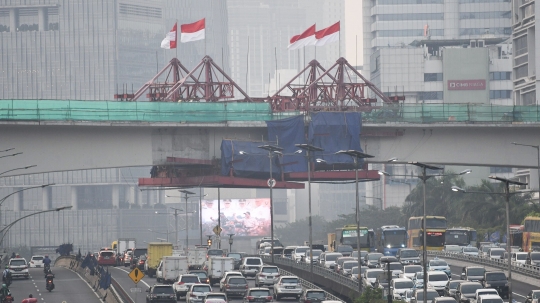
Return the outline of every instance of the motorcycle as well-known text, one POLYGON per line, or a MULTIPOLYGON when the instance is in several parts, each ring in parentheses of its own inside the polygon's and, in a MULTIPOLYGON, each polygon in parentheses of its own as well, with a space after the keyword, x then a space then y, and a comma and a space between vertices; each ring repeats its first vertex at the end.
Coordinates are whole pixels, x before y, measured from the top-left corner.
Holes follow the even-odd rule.
POLYGON ((46 288, 50 293, 54 288, 55 287, 52 279, 48 279, 46 283, 46 288))
POLYGON ((3 277, 3 283, 7 285, 5 286, 9 286, 8 287, 12 284, 12 278, 10 274, 5 277, 3 277))
POLYGON ((2 303, 13 303, 14 299, 14 297, 10 294, 9 294, 3 299, 2 303))
POLYGON ((50 270, 50 264, 45 264, 44 267, 44 273, 47 274, 50 270))

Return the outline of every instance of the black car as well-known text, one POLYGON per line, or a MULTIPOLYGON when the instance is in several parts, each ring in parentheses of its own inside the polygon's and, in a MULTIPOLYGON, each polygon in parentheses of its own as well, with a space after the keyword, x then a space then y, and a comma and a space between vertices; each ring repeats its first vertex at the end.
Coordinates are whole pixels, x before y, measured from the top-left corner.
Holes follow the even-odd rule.
POLYGON ((509 298, 509 284, 506 276, 504 272, 500 271, 496 271, 492 272, 485 272, 484 277, 482 281, 483 288, 493 288, 497 290, 499 294, 502 298, 509 298))
POLYGON ((449 280, 445 287, 444 292, 444 296, 451 297, 455 297, 455 293, 458 286, 461 282, 465 282, 465 280, 449 280))
POLYGON ((234 270, 238 270, 241 263, 243 257, 242 253, 233 252, 229 252, 228 254, 227 252, 227 257, 233 258, 234 260, 234 270))
POLYGON ((220 257, 224 256, 224 251, 221 249, 208 249, 207 254, 207 260, 211 257, 220 257))
POLYGON ((177 300, 175 292, 171 285, 161 285, 154 285, 149 288, 146 292, 148 292, 146 299, 146 303, 155 303, 159 302, 172 303, 176 303, 177 300))
POLYGON ((204 270, 193 270, 189 271, 189 274, 193 274, 198 276, 201 283, 209 284, 210 282, 207 272, 204 270))
POLYGON ((326 300, 326 294, 323 290, 319 289, 308 289, 304 290, 299 302, 304 303, 319 303, 325 300, 326 300))

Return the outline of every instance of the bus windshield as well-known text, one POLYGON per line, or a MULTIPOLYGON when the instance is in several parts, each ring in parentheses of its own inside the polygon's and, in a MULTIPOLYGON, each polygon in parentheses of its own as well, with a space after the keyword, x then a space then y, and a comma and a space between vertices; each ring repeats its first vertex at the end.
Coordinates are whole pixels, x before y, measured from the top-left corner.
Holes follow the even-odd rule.
POLYGON ((384 238, 384 246, 389 248, 393 248, 404 247, 406 244, 407 239, 407 235, 405 230, 396 230, 392 231, 385 231, 383 232, 384 238))
POLYGON ((441 247, 444 245, 445 235, 444 237, 445 233, 443 232, 427 232, 426 234, 427 236, 426 240, 426 244, 427 246, 436 247, 441 247))
MULTIPOLYGON (((347 229, 342 231, 342 240, 343 238, 342 244, 346 245, 350 245, 354 247, 356 247, 357 241, 357 236, 356 229, 350 230, 351 229, 347 229)), ((365 248, 368 243, 368 239, 367 235, 368 231, 365 229, 360 229, 360 244, 365 248)))
POLYGON ((465 246, 470 244, 470 240, 468 235, 468 231, 464 230, 448 230, 446 231, 445 240, 445 244, 448 245, 456 245, 465 246))
POLYGON ((440 218, 427 218, 426 221, 426 228, 429 229, 445 229, 447 228, 447 224, 446 219, 440 218))

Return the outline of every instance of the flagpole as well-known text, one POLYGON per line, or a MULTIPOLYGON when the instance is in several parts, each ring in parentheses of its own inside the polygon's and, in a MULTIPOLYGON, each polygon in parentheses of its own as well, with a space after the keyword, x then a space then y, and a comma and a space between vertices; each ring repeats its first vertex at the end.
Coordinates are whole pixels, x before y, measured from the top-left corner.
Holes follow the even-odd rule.
POLYGON ((178 48, 178 40, 177 36, 178 30, 177 22, 178 24, 178 19, 176 19, 176 23, 175 24, 177 28, 175 34, 176 47, 175 48, 175 56, 178 60, 178 54, 177 56, 178 48))
POLYGON ((249 95, 248 81, 249 67, 249 58, 250 44, 249 42, 250 38, 248 35, 248 45, 247 49, 246 64, 247 62, 246 71, 246 91, 249 95))

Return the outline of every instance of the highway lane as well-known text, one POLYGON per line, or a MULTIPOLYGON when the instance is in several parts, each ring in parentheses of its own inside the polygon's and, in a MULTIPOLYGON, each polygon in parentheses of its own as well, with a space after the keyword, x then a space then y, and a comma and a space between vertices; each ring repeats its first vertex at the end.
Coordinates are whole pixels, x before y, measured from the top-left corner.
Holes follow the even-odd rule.
MULTIPOLYGON (((150 278, 146 276, 138 283, 138 287, 141 288, 142 292, 138 294, 130 292, 130 288, 134 288, 135 286, 134 282, 127 276, 130 271, 129 267, 111 267, 110 271, 113 277, 136 303, 145 303, 147 293, 145 291, 151 286, 157 283, 156 278, 150 278)), ((284 303, 297 302, 296 300, 292 299, 285 298, 278 301, 273 301, 279 303, 284 303)), ((236 303, 242 302, 242 298, 234 297, 230 298, 229 302, 236 303)), ((247 279, 250 288, 255 287, 254 282, 254 278, 251 277, 247 279)), ((213 285, 212 288, 214 292, 219 292, 219 285, 213 285)), ((186 302, 183 298, 178 302, 186 302)))
POLYGON ((28 280, 24 279, 15 279, 10 287, 15 302, 19 302, 30 294, 37 298, 39 303, 76 302, 101 302, 100 298, 96 295, 89 285, 77 274, 68 269, 60 267, 53 267, 52 270, 55 275, 54 283, 56 288, 50 293, 45 288, 45 281, 43 268, 29 268, 30 277, 28 280))

